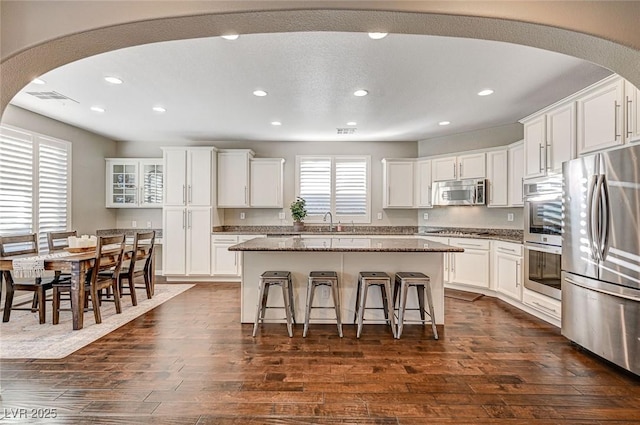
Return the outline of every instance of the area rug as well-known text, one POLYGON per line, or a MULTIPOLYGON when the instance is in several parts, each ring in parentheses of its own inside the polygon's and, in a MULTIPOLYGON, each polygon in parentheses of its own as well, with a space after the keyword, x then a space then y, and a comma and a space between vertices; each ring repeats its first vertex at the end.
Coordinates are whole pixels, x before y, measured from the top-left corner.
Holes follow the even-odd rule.
POLYGON ((445 288, 444 296, 450 298, 470 302, 472 302, 484 296, 482 294, 475 293, 445 288))
MULTIPOLYGON (((116 314, 114 302, 103 302, 101 307, 102 323, 97 325, 92 311, 85 312, 83 329, 74 331, 72 327, 71 311, 60 311, 60 324, 54 326, 51 322, 51 303, 47 302, 47 324, 38 324, 38 314, 28 311, 16 310, 12 311, 10 321, 0 324, 0 359, 56 359, 63 358, 118 328, 141 315, 194 286, 193 284, 156 284, 153 299, 146 299, 146 293, 138 291, 138 306, 132 306, 130 296, 122 296, 122 314, 116 314)), ((32 294, 26 294, 16 298, 14 302, 23 302, 31 299, 32 294)), ((68 307, 67 301, 61 306, 68 307)))

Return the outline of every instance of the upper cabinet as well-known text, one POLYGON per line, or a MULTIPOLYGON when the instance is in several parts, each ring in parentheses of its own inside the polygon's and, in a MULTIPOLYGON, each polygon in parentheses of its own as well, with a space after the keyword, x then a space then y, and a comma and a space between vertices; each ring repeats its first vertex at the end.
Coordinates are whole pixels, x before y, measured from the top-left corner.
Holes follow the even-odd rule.
POLYGON ((485 153, 477 153, 473 154, 439 158, 432 159, 432 181, 439 181, 469 179, 482 179, 486 177, 485 153))
POLYGON ((508 151, 505 147, 505 149, 487 152, 487 174, 488 184, 487 207, 504 207, 508 206, 508 151))
POLYGON ((415 163, 414 174, 415 206, 419 208, 428 208, 432 207, 432 161, 425 159, 417 159, 415 163))
POLYGON ((551 173, 562 173, 562 163, 575 157, 576 134, 575 130, 576 122, 575 102, 571 101, 554 107, 544 112, 523 120, 524 132, 525 178, 544 176, 551 173))
POLYGON ((221 208, 237 208, 250 207, 250 162, 254 155, 253 151, 246 149, 235 149, 231 150, 220 150, 218 156, 218 197, 217 206, 221 208))
POLYGON ((281 158, 254 158, 250 160, 250 201, 251 207, 262 208, 283 208, 283 171, 285 159, 281 158))
POLYGON ((163 151, 164 155, 164 167, 166 175, 171 177, 166 179, 164 195, 165 195, 165 206, 213 206, 213 195, 212 174, 215 158, 215 147, 194 147, 184 148, 164 147, 163 151))
POLYGON ((624 94, 625 82, 622 78, 615 76, 615 78, 609 78, 591 88, 577 99, 577 124, 578 154, 583 154, 620 145, 625 142, 626 133, 624 128, 627 105, 624 94))
POLYGON ((106 158, 106 208, 161 208, 163 203, 163 190, 164 178, 162 158, 106 158))
POLYGON ((383 170, 383 208, 414 208, 414 171, 415 159, 390 159, 386 158, 382 160, 383 170))
POLYGON ((627 141, 640 141, 640 108, 638 104, 640 101, 640 90, 627 81, 625 81, 625 105, 626 109, 625 120, 625 137, 627 141))
POLYGON ((523 195, 524 162, 524 146, 523 141, 510 145, 508 150, 509 158, 508 201, 509 206, 524 206, 523 195))

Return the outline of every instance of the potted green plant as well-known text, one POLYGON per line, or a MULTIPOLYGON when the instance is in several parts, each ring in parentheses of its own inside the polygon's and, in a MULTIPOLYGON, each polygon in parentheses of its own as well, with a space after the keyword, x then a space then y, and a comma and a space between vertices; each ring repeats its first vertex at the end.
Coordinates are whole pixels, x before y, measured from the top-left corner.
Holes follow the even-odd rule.
POLYGON ((303 220, 307 215, 307 211, 305 207, 306 202, 302 197, 297 197, 295 201, 291 203, 290 208, 292 217, 294 221, 293 227, 295 231, 299 231, 303 230, 304 226, 303 220))

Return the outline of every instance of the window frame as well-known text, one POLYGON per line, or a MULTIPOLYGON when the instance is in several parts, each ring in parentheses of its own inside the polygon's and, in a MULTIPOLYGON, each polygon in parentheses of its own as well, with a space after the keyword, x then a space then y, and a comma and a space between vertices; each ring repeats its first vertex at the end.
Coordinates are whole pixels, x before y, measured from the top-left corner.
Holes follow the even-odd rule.
MULTIPOLYGON (((300 170, 301 162, 305 160, 330 160, 330 190, 330 211, 332 215, 334 225, 341 221, 344 224, 356 223, 361 224, 371 224, 371 218, 372 195, 371 190, 371 155, 296 155, 295 164, 295 188, 296 198, 300 193, 300 170), (366 215, 340 215, 336 214, 336 162, 341 161, 349 161, 360 160, 365 161, 366 167, 366 215)), ((324 214, 308 215, 303 221, 307 223, 324 223, 323 218, 324 214)))

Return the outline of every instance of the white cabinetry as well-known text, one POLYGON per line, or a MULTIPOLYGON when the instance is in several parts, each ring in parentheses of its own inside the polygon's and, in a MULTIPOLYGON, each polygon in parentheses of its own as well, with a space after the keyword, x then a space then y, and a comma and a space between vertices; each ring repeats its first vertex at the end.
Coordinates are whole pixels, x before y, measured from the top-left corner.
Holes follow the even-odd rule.
POLYGON ((432 180, 432 164, 431 160, 418 159, 415 164, 415 180, 414 184, 416 192, 415 196, 416 206, 419 208, 427 208, 432 207, 432 194, 431 190, 432 180))
POLYGON ((545 175, 545 167, 543 164, 544 152, 546 145, 546 115, 541 115, 525 122, 524 123, 524 138, 525 160, 525 178, 540 176, 545 175))
POLYGON ((524 147, 523 142, 519 142, 509 146, 509 163, 508 202, 509 206, 524 206, 523 195, 524 161, 524 147))
POLYGON ((490 241, 488 240, 459 238, 449 238, 449 244, 453 246, 464 248, 466 250, 461 253, 451 253, 448 266, 449 270, 449 282, 452 283, 466 285, 483 288, 489 288, 489 277, 490 241))
POLYGON ((162 158, 106 158, 106 208, 161 208, 163 203, 163 187, 164 179, 162 158))
POLYGON ((166 183, 165 188, 165 204, 163 210, 163 274, 171 276, 192 276, 209 275, 211 270, 211 251, 210 237, 212 226, 214 176, 212 171, 216 153, 214 147, 196 147, 192 148, 163 148, 166 183))
POLYGON ((522 301, 522 286, 523 272, 522 268, 523 258, 523 245, 499 241, 493 241, 493 252, 494 286, 497 291, 510 297, 518 301, 522 301))
POLYGON ((481 179, 486 177, 485 153, 476 153, 474 154, 462 155, 451 157, 436 158, 432 159, 433 181, 457 180, 464 179, 481 179))
POLYGON ((239 254, 234 251, 228 251, 228 247, 229 247, 238 243, 238 237, 236 236, 224 235, 226 236, 214 236, 211 238, 212 244, 212 275, 217 276, 239 276, 239 254))
POLYGON ((382 160, 383 170, 383 208, 414 208, 414 159, 390 159, 386 158, 382 160))
POLYGON ((526 288, 523 288, 522 300, 524 304, 555 319, 560 320, 561 318, 561 301, 530 290, 526 288))
POLYGON ((640 109, 639 105, 640 99, 640 90, 626 80, 625 83, 625 112, 626 110, 625 119, 625 137, 627 141, 636 141, 640 140, 640 109))
POLYGON ((624 120, 626 104, 624 94, 625 81, 621 78, 616 76, 605 80, 577 98, 577 124, 578 154, 583 154, 624 144, 625 138, 624 120))
POLYGON ((250 201, 251 207, 262 208, 283 208, 283 169, 285 160, 281 158, 254 158, 250 160, 250 201))
POLYGON ((217 206, 223 208, 241 208, 250 206, 250 162, 254 155, 253 151, 245 149, 237 149, 233 150, 220 150, 218 157, 218 197, 217 206))
POLYGON ((508 149, 502 149, 495 151, 491 151, 487 153, 487 172, 488 186, 487 207, 506 207, 508 204, 508 149))

